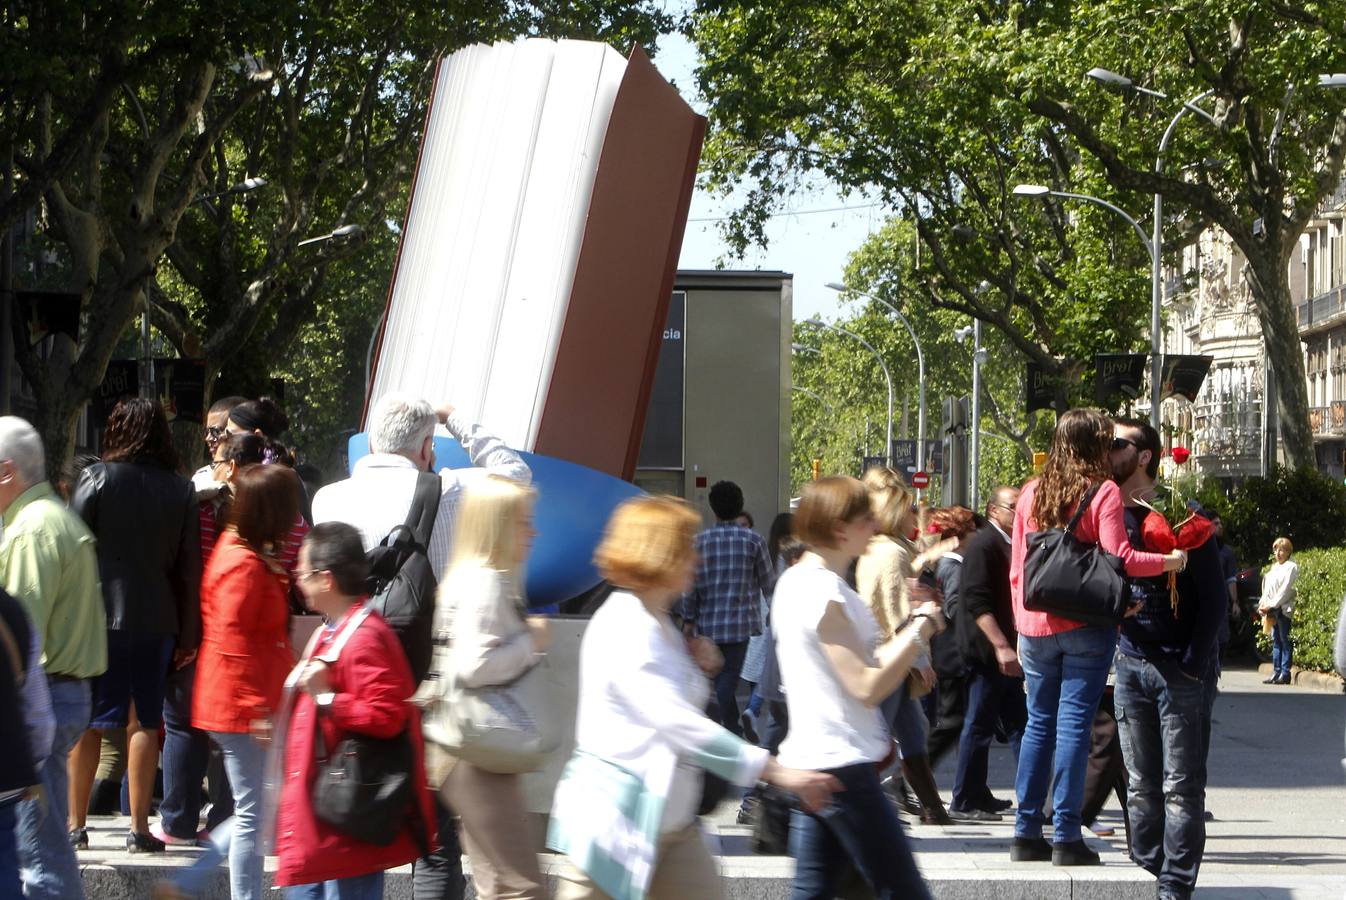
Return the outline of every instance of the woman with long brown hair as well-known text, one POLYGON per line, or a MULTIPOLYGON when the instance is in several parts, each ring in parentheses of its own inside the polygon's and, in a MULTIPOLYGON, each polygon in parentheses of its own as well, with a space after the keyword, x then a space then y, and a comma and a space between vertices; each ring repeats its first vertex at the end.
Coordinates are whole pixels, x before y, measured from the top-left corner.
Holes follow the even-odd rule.
POLYGON ((1019 656, 1028 686, 1028 721, 1021 747, 1015 786, 1019 803, 1010 858, 1016 861, 1047 861, 1063 866, 1098 864, 1100 857, 1081 840, 1081 809, 1092 722, 1107 679, 1118 637, 1116 627, 1087 624, 1024 608, 1024 570, 1028 535, 1039 530, 1067 527, 1081 503, 1088 503, 1073 535, 1123 560, 1129 576, 1150 576, 1183 568, 1187 556, 1176 550, 1166 555, 1135 550, 1127 539, 1120 490, 1109 474, 1109 452, 1113 443, 1113 423, 1099 412, 1077 408, 1061 415, 1042 475, 1024 486, 1016 507, 1012 539, 1010 581, 1016 628, 1019 633, 1019 656), (1053 782, 1054 839, 1050 844, 1043 838, 1045 798, 1053 782))

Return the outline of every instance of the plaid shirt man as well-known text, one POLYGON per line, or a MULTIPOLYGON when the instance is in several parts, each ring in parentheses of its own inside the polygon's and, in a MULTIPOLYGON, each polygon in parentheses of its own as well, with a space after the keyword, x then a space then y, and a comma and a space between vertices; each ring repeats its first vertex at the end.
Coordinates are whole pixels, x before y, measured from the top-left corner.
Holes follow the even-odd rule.
POLYGON ((775 573, 769 559, 765 540, 752 530, 729 521, 720 523, 699 533, 694 542, 700 563, 693 591, 682 599, 683 619, 696 625, 698 632, 708 637, 718 645, 743 642, 762 631, 760 594, 770 595, 774 589, 775 573))

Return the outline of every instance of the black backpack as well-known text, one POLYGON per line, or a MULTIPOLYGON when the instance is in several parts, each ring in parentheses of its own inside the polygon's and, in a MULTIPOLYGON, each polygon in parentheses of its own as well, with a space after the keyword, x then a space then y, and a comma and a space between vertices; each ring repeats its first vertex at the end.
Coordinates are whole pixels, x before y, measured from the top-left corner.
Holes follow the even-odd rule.
POLYGON ((409 663, 415 683, 419 685, 429 673, 433 648, 433 626, 437 580, 427 554, 428 543, 434 526, 441 495, 441 484, 438 474, 420 471, 406 523, 395 527, 382 542, 366 553, 370 568, 368 587, 371 607, 381 614, 399 638, 409 663))

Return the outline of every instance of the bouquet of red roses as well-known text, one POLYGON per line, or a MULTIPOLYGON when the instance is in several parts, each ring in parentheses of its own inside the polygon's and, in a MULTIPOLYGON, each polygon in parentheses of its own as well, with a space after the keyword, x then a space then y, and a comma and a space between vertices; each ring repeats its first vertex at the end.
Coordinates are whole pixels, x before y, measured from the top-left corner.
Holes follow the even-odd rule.
MULTIPOLYGON (((1189 551, 1202 545, 1212 536, 1214 527, 1209 519, 1190 510, 1182 491, 1175 486, 1159 486, 1155 496, 1147 500, 1137 497, 1131 498, 1150 511, 1141 525, 1142 542, 1146 550, 1165 554, 1177 549, 1189 551)), ((1176 588, 1176 572, 1169 572, 1170 601, 1175 620, 1178 616, 1179 597, 1176 588)))

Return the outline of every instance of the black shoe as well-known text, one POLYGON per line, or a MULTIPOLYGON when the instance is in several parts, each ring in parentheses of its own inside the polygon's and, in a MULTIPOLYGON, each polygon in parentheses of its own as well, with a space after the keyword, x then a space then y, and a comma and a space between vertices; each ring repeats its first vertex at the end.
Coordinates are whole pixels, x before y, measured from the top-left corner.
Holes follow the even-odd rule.
POLYGON ((1286 685, 1290 685, 1292 682, 1291 675, 1287 673, 1280 676, 1276 682, 1277 684, 1286 685))
POLYGON ((1015 837, 1012 842, 1010 852, 1011 861, 1016 862, 1051 861, 1053 857, 1053 849, 1051 844, 1043 838, 1027 838, 1015 837))
POLYGON ((1279 684, 1279 676, 1274 675, 1268 678, 1267 678, 1262 681, 1263 684, 1279 684))
POLYGON ((161 853, 165 851, 165 843, 150 835, 133 832, 128 832, 126 844, 128 853, 161 853))
POLYGON ((1099 854, 1093 850, 1082 840, 1053 844, 1051 858, 1053 866, 1087 866, 1102 864, 1099 854))
POLYGON ((1212 811, 1208 810, 1203 810, 1203 818, 1205 822, 1211 822, 1215 821, 1215 816, 1212 811))
POLYGON ((752 717, 748 712, 743 712, 740 717, 740 724, 742 728, 744 739, 749 743, 756 746, 760 741, 753 724, 752 717))
POLYGON ((75 850, 87 850, 89 847, 89 839, 87 829, 83 828, 69 830, 69 837, 71 845, 75 850))
POLYGON ((956 822, 967 822, 978 823, 1003 821, 1003 817, 997 813, 981 809, 960 810, 948 808, 948 816, 956 822))
POLYGON ((988 799, 977 807, 980 809, 994 813, 1001 813, 1012 808, 1014 804, 1013 800, 1003 799, 999 799, 992 796, 988 795, 988 799))

